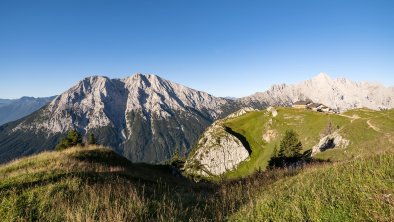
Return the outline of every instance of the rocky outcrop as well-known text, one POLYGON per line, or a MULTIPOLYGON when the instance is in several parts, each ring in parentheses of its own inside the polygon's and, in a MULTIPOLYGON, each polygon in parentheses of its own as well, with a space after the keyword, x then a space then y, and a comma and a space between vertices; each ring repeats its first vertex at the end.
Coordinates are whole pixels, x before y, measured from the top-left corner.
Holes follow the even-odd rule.
POLYGON ((346 148, 349 144, 349 140, 344 139, 338 132, 335 132, 331 134, 324 137, 320 140, 318 144, 313 147, 312 148, 312 156, 318 153, 323 152, 329 149, 338 148, 346 148))
POLYGON ((251 149, 248 142, 244 136, 234 131, 230 128, 225 126, 224 122, 229 119, 238 117, 250 112, 259 111, 256 109, 248 107, 239 110, 229 115, 225 118, 214 122, 201 136, 197 143, 194 151, 189 157, 185 164, 185 172, 190 175, 196 175, 208 177, 209 176, 216 176, 235 169, 240 163, 248 159, 251 153, 251 149))
POLYGON ((269 116, 270 114, 272 118, 270 118, 264 126, 264 128, 262 138, 264 140, 267 142, 271 142, 273 140, 277 138, 278 134, 277 130, 272 127, 273 118, 275 118, 278 114, 277 110, 273 107, 272 108, 271 106, 266 109, 266 112, 269 116))
POLYGON ((317 76, 309 80, 297 84, 291 85, 285 84, 273 85, 269 90, 239 99, 238 101, 246 105, 253 104, 267 104, 273 106, 290 106, 296 101, 309 99, 317 103, 322 103, 329 107, 341 112, 349 109, 366 107, 372 109, 377 110, 389 108, 394 108, 394 87, 387 88, 380 84, 376 83, 370 83, 366 82, 360 83, 354 82, 344 78, 332 79, 326 74, 322 73, 317 76))
POLYGON ((197 149, 188 159, 185 164, 185 172, 188 174, 204 176, 220 175, 228 171, 234 170, 240 163, 248 158, 250 154, 248 150, 244 145, 246 140, 237 138, 237 135, 232 134, 231 130, 223 126, 219 123, 215 123, 207 129, 197 143, 197 149))
POLYGON ((267 108, 266 111, 270 113, 271 113, 272 117, 275 118, 278 114, 277 110, 273 107, 271 106, 267 108))

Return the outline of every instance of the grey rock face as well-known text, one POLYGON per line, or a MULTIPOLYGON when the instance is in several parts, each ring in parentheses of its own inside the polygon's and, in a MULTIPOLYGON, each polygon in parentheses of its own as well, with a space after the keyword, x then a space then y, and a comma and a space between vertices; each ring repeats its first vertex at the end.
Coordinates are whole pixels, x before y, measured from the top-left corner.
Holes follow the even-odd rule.
POLYGON ((340 112, 354 108, 362 108, 364 107, 376 110, 390 108, 394 108, 394 88, 392 87, 387 88, 382 85, 375 83, 370 83, 366 82, 360 83, 353 82, 344 78, 332 79, 326 74, 322 73, 317 76, 309 80, 307 80, 298 84, 290 85, 284 84, 274 85, 268 90, 264 92, 255 94, 251 96, 239 99, 239 102, 247 105, 250 104, 266 104, 274 106, 290 106, 296 101, 309 99, 315 102, 323 104, 331 108, 339 110, 340 112))

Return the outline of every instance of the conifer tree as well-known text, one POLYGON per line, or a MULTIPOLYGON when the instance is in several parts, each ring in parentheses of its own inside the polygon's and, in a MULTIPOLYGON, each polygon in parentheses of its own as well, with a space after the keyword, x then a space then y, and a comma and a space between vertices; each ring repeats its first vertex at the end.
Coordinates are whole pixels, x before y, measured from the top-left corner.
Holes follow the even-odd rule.
POLYGON ((298 136, 294 130, 287 130, 285 133, 284 137, 281 141, 280 143, 280 147, 278 156, 281 157, 291 158, 296 157, 301 157, 302 143, 299 141, 298 136))
POLYGON ((96 143, 96 139, 93 133, 90 133, 88 137, 88 144, 91 145, 95 145, 96 143))
POLYGON ((278 152, 277 150, 277 146, 275 146, 274 150, 273 155, 269 162, 269 167, 273 168, 276 167, 284 167, 296 162, 302 159, 301 151, 302 149, 302 144, 299 140, 297 135, 295 131, 291 130, 287 130, 283 138, 280 143, 279 150, 278 152))
POLYGON ((55 150, 59 150, 58 151, 74 146, 78 145, 82 145, 82 135, 75 130, 70 130, 65 138, 61 139, 60 143, 56 146, 55 150))

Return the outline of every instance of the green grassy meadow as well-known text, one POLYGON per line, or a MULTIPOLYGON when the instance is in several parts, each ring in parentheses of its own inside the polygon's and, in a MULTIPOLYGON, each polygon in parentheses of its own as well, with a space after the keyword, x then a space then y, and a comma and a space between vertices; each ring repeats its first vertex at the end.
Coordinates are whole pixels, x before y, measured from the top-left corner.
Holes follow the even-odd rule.
POLYGON ((322 113, 309 110, 286 108, 277 108, 278 116, 273 118, 269 113, 265 111, 251 112, 239 117, 225 121, 224 125, 245 136, 251 147, 252 153, 249 160, 241 163, 237 169, 224 175, 224 178, 231 179, 235 179, 249 175, 260 169, 264 170, 267 166, 269 160, 273 154, 275 146, 279 146, 280 141, 286 130, 291 129, 296 131, 303 145, 304 151, 310 150, 320 139, 320 135, 331 121, 333 126, 345 139, 350 140, 349 146, 345 149, 333 149, 317 154, 314 158, 325 160, 338 161, 350 159, 382 152, 393 149, 394 145, 394 110, 380 111, 375 111, 364 109, 352 110, 339 115, 322 113), (275 131, 275 137, 268 142, 263 139, 263 134, 269 130, 275 131), (367 123, 368 121, 376 127, 375 129, 371 128, 367 123), (376 131, 377 128, 381 129, 381 132, 376 131))

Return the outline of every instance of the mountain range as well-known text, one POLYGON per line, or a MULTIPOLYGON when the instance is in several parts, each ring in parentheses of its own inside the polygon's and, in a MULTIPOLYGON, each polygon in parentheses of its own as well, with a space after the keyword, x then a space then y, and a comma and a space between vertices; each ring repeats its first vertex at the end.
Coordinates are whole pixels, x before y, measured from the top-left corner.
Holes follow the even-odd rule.
POLYGON ((30 114, 39 109, 47 104, 55 98, 54 96, 50 97, 37 98, 31 97, 22 97, 19 99, 0 99, 0 125, 1 125, 8 122, 14 121, 30 114))
MULTIPOLYGON (((0 126, 0 162, 6 162, 18 157, 53 149, 62 137, 71 129, 75 129, 83 134, 93 133, 99 143, 110 147, 133 162, 140 162, 157 163, 170 159, 175 152, 185 155, 189 152, 205 129, 216 120, 220 119, 244 107, 263 108, 269 106, 289 106, 297 100, 309 99, 342 111, 353 108, 364 107, 375 109, 394 108, 394 88, 387 88, 379 84, 365 83, 356 83, 343 78, 333 80, 327 74, 321 74, 311 79, 295 85, 274 85, 267 91, 238 99, 221 98, 166 80, 155 75, 136 74, 123 79, 112 79, 101 76, 92 76, 82 80, 65 92, 55 98, 48 104, 37 111, 19 120, 0 126)), ((10 101, 0 101, 5 104, 10 101)))

